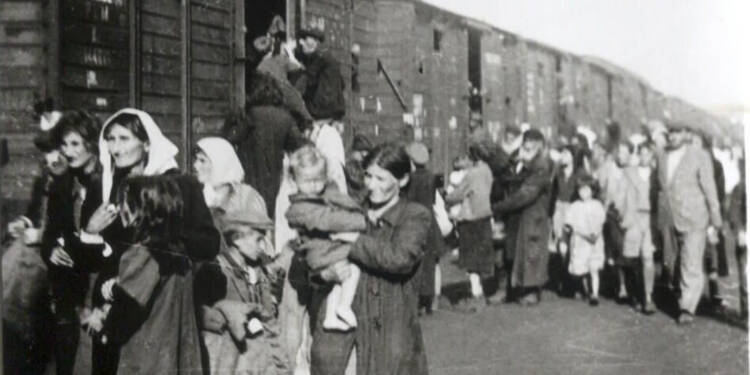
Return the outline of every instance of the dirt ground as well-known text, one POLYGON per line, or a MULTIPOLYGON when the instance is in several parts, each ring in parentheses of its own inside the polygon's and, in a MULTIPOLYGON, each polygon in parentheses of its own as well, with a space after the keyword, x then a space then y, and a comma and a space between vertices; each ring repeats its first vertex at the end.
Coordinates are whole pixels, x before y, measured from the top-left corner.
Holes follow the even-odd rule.
MULTIPOLYGON (((717 313, 701 307, 693 325, 685 327, 676 325, 670 308, 667 290, 661 287, 657 292, 658 312, 651 317, 638 313, 609 299, 603 299, 598 307, 591 307, 581 299, 561 298, 550 292, 543 293, 542 303, 534 307, 523 307, 514 303, 488 307, 477 313, 465 313, 453 308, 445 308, 421 319, 431 375, 510 374, 748 374, 748 338, 746 329, 736 316, 737 304, 736 267, 729 277, 721 279, 722 293, 729 305, 725 312, 717 313)), ((464 275, 447 256, 441 263, 443 271, 443 284, 455 293, 456 289, 467 288, 464 275)))

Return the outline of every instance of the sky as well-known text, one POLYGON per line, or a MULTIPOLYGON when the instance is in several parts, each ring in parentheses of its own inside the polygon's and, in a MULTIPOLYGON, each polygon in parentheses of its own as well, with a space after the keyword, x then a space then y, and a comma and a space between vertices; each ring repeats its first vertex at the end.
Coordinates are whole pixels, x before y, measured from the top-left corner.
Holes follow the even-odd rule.
POLYGON ((603 58, 642 77, 656 89, 668 95, 679 97, 699 106, 713 111, 726 110, 727 106, 742 107, 750 113, 750 0, 495 0, 422 0, 448 10, 490 23, 501 29, 580 55, 589 55, 603 58))

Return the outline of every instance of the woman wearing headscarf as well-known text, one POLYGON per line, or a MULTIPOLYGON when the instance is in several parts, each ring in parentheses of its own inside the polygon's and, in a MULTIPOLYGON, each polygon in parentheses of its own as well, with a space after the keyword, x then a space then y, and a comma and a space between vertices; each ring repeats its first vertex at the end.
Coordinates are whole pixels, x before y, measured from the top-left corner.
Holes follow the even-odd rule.
POLYGON ((227 140, 217 137, 207 137, 198 141, 194 154, 193 168, 196 177, 203 186, 203 193, 207 206, 213 211, 215 220, 217 215, 221 215, 236 207, 248 207, 267 212, 266 203, 256 189, 247 184, 243 183, 245 172, 233 147, 227 140))
MULTIPOLYGON (((177 147, 165 137, 150 115, 137 109, 127 108, 117 112, 105 121, 99 140, 100 160, 102 167, 102 181, 97 191, 93 191, 87 196, 82 209, 82 217, 87 224, 80 236, 82 241, 98 245, 97 251, 90 253, 99 259, 99 274, 94 285, 93 302, 97 307, 87 323, 94 333, 100 330, 106 314, 103 309, 112 299, 113 286, 118 279, 120 255, 132 244, 134 233, 118 220, 120 208, 115 205, 118 188, 127 177, 168 175, 173 178, 179 188, 184 203, 179 237, 183 243, 186 255, 191 260, 213 260, 220 249, 220 238, 204 200, 201 185, 192 177, 179 174, 175 157, 178 152, 177 147)), ((94 374, 110 374, 118 372, 120 345, 127 340, 129 332, 124 328, 132 325, 126 313, 118 317, 107 317, 109 328, 105 343, 102 336, 95 340, 92 365, 94 374)), ((182 309, 185 319, 174 324, 173 330, 181 330, 192 336, 188 342, 194 343, 194 348, 185 348, 184 353, 191 353, 189 365, 196 369, 201 367, 197 327, 192 298, 186 298, 178 308, 182 309)), ((123 369, 134 364, 121 364, 123 369)))

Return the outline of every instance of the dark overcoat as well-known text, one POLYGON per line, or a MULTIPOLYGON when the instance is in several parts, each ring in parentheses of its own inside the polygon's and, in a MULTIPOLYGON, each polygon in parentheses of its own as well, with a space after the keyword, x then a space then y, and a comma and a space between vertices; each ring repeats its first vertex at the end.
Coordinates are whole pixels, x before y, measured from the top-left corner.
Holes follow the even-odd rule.
POLYGON ((243 123, 235 124, 231 127, 224 129, 225 136, 237 149, 238 156, 245 171, 245 182, 257 190, 266 202, 269 217, 274 217, 276 197, 281 183, 284 153, 296 150, 304 141, 297 125, 297 121, 285 107, 263 105, 250 107, 247 111, 247 120, 243 123))
POLYGON ((516 182, 504 199, 492 205, 493 211, 496 215, 502 215, 505 219, 508 236, 507 245, 507 252, 513 256, 513 265, 511 282, 513 287, 539 287, 546 283, 548 276, 548 241, 550 233, 549 204, 551 185, 551 167, 548 159, 543 155, 538 155, 529 165, 524 167, 515 177, 516 182))

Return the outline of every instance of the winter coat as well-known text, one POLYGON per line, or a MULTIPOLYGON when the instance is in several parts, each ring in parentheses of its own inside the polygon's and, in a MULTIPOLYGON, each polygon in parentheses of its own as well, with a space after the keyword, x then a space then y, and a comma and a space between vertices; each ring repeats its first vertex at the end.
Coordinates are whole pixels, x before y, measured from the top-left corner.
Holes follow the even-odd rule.
MULTIPOLYGON (((443 239, 437 222, 433 213, 431 216, 431 225, 422 266, 420 291, 420 295, 425 296, 431 296, 435 294, 435 266, 439 258, 446 250, 446 246, 443 239)), ((407 199, 420 204, 432 212, 436 194, 435 179, 431 171, 421 167, 410 174, 409 184, 406 190, 406 195, 407 199)))
POLYGON ((285 327, 280 326, 277 316, 278 308, 278 299, 273 293, 275 283, 280 282, 276 273, 263 266, 252 267, 255 283, 251 282, 248 271, 243 270, 239 262, 226 251, 217 257, 217 261, 203 266, 196 276, 196 298, 200 308, 201 333, 207 354, 208 374, 234 374, 263 375, 292 374, 291 363, 281 343, 280 330, 285 327), (263 322, 264 330, 253 336, 246 335, 245 326, 253 316, 263 322))
POLYGON ((298 193, 290 196, 291 205, 285 214, 290 226, 300 232, 300 241, 295 247, 304 254, 308 265, 313 272, 317 272, 339 261, 345 260, 348 256, 351 245, 329 239, 330 234, 341 232, 360 232, 366 230, 366 219, 362 208, 350 197, 338 191, 335 184, 329 183, 320 196, 310 196, 298 193))
POLYGON ((422 334, 417 312, 419 282, 418 274, 430 226, 431 212, 420 205, 402 199, 381 217, 378 225, 374 225, 353 244, 350 259, 363 269, 353 306, 358 318, 358 326, 356 330, 357 356, 357 373, 375 375, 427 375, 426 358, 422 334))
POLYGON ((547 281, 548 274, 547 270, 548 244, 550 225, 548 214, 551 185, 551 166, 549 161, 544 155, 538 155, 528 166, 524 166, 514 178, 518 182, 504 199, 492 205, 493 213, 503 215, 506 221, 506 231, 508 235, 506 256, 514 258, 511 284, 516 287, 540 287, 547 281))
POLYGON ((305 68, 300 84, 303 85, 302 93, 307 109, 314 119, 341 119, 345 113, 345 102, 344 95, 345 85, 341 70, 341 65, 329 51, 317 51, 310 55, 300 56, 300 62, 304 64, 305 68))
POLYGON ((256 189, 260 193, 267 205, 269 216, 273 218, 275 211, 276 196, 280 188, 283 165, 284 152, 292 152, 305 143, 294 118, 286 108, 273 106, 255 106, 248 109, 247 122, 224 130, 225 136, 237 149, 239 158, 245 171, 245 182, 256 189))
POLYGON ((193 265, 182 243, 173 240, 153 239, 130 246, 120 257, 118 283, 113 289, 114 298, 111 309, 105 321, 103 333, 111 343, 121 347, 117 374, 199 374, 202 370, 199 334, 195 311, 193 288, 193 265))

